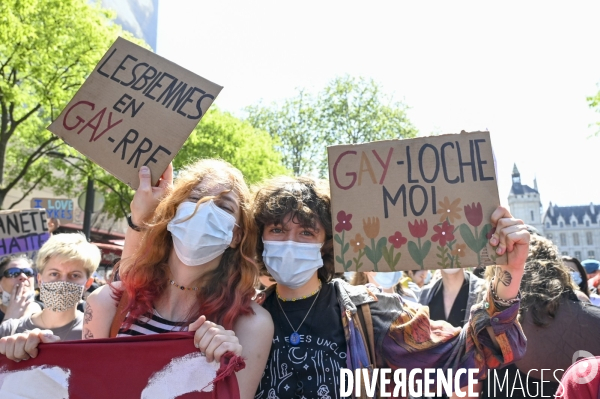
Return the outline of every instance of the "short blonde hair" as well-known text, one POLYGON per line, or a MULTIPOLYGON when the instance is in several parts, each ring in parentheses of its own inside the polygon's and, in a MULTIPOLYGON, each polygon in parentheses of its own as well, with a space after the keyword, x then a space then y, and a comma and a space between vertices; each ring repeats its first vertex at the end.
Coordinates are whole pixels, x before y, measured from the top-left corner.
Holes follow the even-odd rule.
POLYGON ((49 260, 54 257, 59 257, 68 260, 81 261, 88 278, 95 272, 99 265, 101 258, 100 250, 96 245, 89 243, 84 235, 80 233, 63 233, 61 234, 53 234, 50 238, 39 250, 36 261, 36 265, 39 273, 42 273, 49 260))

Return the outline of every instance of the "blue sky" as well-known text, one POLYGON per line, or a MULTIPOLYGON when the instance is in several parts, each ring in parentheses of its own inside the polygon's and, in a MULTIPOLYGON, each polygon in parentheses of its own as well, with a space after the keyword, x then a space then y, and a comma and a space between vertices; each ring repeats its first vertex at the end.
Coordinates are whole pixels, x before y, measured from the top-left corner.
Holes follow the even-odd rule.
POLYGON ((336 1, 230 1, 208 2, 176 0, 159 2, 157 53, 225 87, 215 103, 222 109, 240 116, 242 107, 262 101, 268 104, 294 95, 297 87, 319 90, 335 77, 346 74, 373 78, 390 94, 410 106, 409 116, 422 135, 490 129, 496 157, 501 201, 506 204, 513 164, 517 164, 524 183, 532 186, 536 176, 545 209, 550 201, 561 205, 600 203, 600 186, 596 173, 599 164, 600 137, 591 137, 596 129, 590 125, 600 120, 600 115, 587 108, 586 97, 597 92, 600 79, 600 47, 598 43, 597 18, 600 13, 600 2, 584 1, 555 3, 536 1, 523 2, 457 1, 374 1, 370 2, 336 1))

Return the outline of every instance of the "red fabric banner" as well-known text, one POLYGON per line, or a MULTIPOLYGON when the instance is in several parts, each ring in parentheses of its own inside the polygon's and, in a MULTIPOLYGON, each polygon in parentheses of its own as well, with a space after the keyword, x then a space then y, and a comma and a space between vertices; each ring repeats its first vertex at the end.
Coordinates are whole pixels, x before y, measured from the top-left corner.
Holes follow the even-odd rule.
POLYGON ((158 399, 190 398, 206 399, 239 399, 239 390, 235 373, 245 367, 243 359, 234 355, 220 363, 208 363, 193 345, 193 333, 185 332, 133 337, 62 342, 39 345, 39 353, 36 358, 16 363, 0 355, 0 398, 87 399, 125 398, 158 399))

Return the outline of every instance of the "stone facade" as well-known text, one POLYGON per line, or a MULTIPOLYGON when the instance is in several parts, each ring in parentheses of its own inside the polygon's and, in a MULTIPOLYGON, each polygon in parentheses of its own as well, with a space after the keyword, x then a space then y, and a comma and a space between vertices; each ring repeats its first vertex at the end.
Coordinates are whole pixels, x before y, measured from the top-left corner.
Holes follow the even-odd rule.
POLYGON ((546 211, 542 213, 541 199, 534 179, 534 188, 521 184, 520 175, 515 164, 512 175, 513 183, 508 198, 509 208, 514 217, 521 219, 526 223, 533 226, 543 235, 552 240, 562 254, 575 257, 581 260, 592 258, 596 259, 600 258, 600 205, 559 206, 550 202, 546 211))

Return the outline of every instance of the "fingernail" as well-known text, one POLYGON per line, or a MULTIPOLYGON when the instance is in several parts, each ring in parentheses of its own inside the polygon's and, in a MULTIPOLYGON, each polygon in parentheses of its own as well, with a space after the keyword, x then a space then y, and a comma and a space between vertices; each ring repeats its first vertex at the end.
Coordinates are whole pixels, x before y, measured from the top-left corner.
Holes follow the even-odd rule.
POLYGON ((490 239, 490 243, 493 245, 497 245, 498 241, 497 237, 496 236, 492 236, 490 239))
POLYGON ((149 168, 146 166, 142 166, 140 169, 140 171, 145 173, 148 172, 149 172, 149 168))
POLYGON ((502 255, 503 251, 504 250, 500 247, 499 246, 496 250, 496 252, 498 255, 502 255))
POLYGON ((53 337, 53 334, 51 333, 44 333, 44 335, 43 333, 44 337, 49 338, 53 337))

